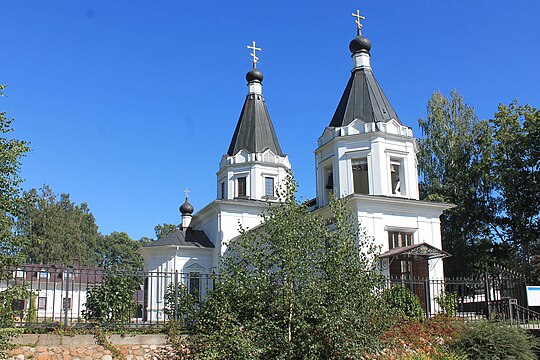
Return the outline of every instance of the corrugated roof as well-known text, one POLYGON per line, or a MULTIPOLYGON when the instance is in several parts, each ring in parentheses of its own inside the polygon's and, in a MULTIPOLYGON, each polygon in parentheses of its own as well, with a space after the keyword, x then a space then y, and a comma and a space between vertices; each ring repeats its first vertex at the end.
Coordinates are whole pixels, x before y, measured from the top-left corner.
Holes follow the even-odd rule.
POLYGON ((187 231, 181 230, 177 230, 155 241, 148 243, 142 247, 172 246, 184 246, 202 248, 214 248, 213 244, 208 238, 204 232, 199 230, 194 230, 188 227, 187 231))
POLYGON ((241 113, 232 139, 227 154, 231 156, 235 155, 239 150, 245 149, 252 153, 258 152, 259 153, 269 149, 275 154, 280 155, 284 155, 279 144, 275 131, 262 95, 250 93, 247 96, 241 113))
POLYGON ((397 115, 374 76, 371 68, 361 68, 353 71, 333 117, 329 126, 338 127, 349 125, 354 119, 359 119, 367 123, 378 122, 387 122, 392 118, 401 123, 397 115))

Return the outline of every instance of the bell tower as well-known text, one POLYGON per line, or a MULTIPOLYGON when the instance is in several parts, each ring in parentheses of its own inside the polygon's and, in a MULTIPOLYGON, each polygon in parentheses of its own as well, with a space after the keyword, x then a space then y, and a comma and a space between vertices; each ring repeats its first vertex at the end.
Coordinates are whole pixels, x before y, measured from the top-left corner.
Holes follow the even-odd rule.
POLYGON ((351 76, 329 125, 318 140, 318 147, 315 152, 317 169, 317 201, 319 206, 327 206, 332 192, 338 198, 353 194, 358 194, 404 198, 419 200, 416 151, 417 150, 411 127, 404 126, 374 76, 370 61, 371 41, 362 35, 360 20, 364 18, 358 11, 352 16, 356 17, 357 35, 349 44, 352 60, 351 76))
POLYGON ((277 201, 276 187, 285 180, 291 167, 288 156, 282 152, 262 94, 262 87, 263 75, 256 66, 259 59, 256 52, 262 50, 254 43, 247 47, 253 51, 251 52, 253 67, 246 75, 248 91, 240 116, 227 153, 222 158, 217 176, 217 198, 223 200, 243 199, 249 200, 277 201))

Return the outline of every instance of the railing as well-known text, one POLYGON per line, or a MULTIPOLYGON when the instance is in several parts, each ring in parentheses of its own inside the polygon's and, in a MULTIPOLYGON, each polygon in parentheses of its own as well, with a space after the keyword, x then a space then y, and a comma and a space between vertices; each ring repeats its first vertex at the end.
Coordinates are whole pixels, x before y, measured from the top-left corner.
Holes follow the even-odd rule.
POLYGON ((103 326, 152 326, 165 324, 170 317, 178 319, 179 310, 191 306, 196 306, 213 287, 213 279, 210 275, 195 271, 187 273, 170 272, 114 271, 91 268, 74 268, 63 266, 28 265, 3 271, 10 278, 0 281, 0 291, 15 285, 22 285, 30 292, 28 298, 13 301, 14 321, 17 326, 38 327, 73 326, 80 327, 90 327, 96 324, 103 326))
POLYGON ((536 312, 518 304, 517 299, 510 298, 506 300, 504 307, 505 320, 511 324, 509 325, 517 326, 528 329, 540 329, 540 313, 536 312))
POLYGON ((407 288, 412 292, 417 295, 425 311, 425 316, 429 318, 434 315, 444 313, 467 320, 489 319, 499 317, 504 317, 507 312, 507 298, 516 299, 521 306, 526 306, 525 281, 519 277, 484 274, 484 278, 452 278, 440 279, 412 278, 408 279, 394 278, 387 279, 388 288, 399 285, 407 288))
MULTIPOLYGON (((182 322, 188 312, 196 312, 204 298, 214 287, 214 277, 197 270, 188 273, 169 272, 115 271, 83 267, 77 268, 62 266, 27 265, 1 271, 9 275, 9 279, 0 281, 0 291, 14 285, 22 285, 31 292, 29 296, 13 303, 15 314, 14 323, 19 326, 38 327, 70 326, 81 327, 99 326, 124 327, 162 326, 171 318, 182 322)), ((472 279, 428 279, 424 278, 410 279, 387 279, 387 287, 403 286, 418 296, 427 318, 443 313, 470 321, 482 319, 508 319, 513 323, 530 326, 540 322, 540 315, 526 308, 524 280, 518 277, 485 274, 484 278, 472 279), (511 304, 508 299, 516 299, 511 304)))

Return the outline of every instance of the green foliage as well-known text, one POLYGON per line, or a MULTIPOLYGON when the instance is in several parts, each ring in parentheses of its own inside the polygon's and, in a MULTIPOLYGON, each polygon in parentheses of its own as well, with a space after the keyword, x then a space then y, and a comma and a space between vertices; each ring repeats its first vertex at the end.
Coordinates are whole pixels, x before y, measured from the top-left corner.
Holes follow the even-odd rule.
POLYGON ((523 330, 519 328, 493 322, 485 321, 471 323, 462 329, 453 340, 449 342, 450 348, 458 353, 466 355, 471 359, 480 360, 506 360, 510 359, 517 360, 532 360, 537 358, 533 351, 536 346, 537 341, 523 330))
POLYGON ((114 232, 105 236, 101 236, 97 244, 97 252, 99 260, 98 266, 110 269, 137 270, 141 270, 143 266, 143 260, 141 255, 136 251, 143 245, 138 241, 134 240, 129 237, 127 233, 123 232, 114 232))
MULTIPOLYGON (((19 175, 21 170, 21 158, 25 156, 30 150, 27 142, 15 139, 10 136, 13 131, 12 125, 13 119, 8 118, 6 112, 0 111, 0 269, 4 269, 8 266, 18 264, 23 260, 20 256, 21 243, 19 239, 13 236, 13 227, 16 219, 20 214, 23 203, 20 187, 22 180, 19 175)), ((4 98, 4 92, 5 86, 0 83, 0 98, 4 98)), ((7 274, 0 272, 0 279, 6 278, 7 274)))
POLYGON ((366 236, 343 201, 336 201, 316 214, 311 212, 306 204, 298 202, 295 197, 295 183, 291 181, 285 190, 278 193, 283 202, 270 205, 264 216, 264 226, 250 231, 242 229, 240 238, 230 243, 222 263, 219 284, 207 297, 196 323, 196 333, 192 349, 199 359, 306 359, 323 358, 342 359, 359 358, 380 348, 378 337, 389 323, 389 310, 381 294, 384 283, 373 269, 374 247, 371 239, 366 236), (324 219, 331 219, 331 225, 324 219))
POLYGON ((154 228, 156 239, 159 239, 179 229, 180 225, 166 223, 162 224, 157 224, 154 228))
POLYGON ((508 105, 500 104, 497 112, 491 121, 494 142, 493 169, 495 176, 497 194, 496 198, 497 214, 496 223, 498 237, 511 247, 516 261, 520 266, 518 269, 529 275, 530 267, 531 246, 537 246, 532 252, 538 254, 540 235, 540 111, 527 105, 521 106, 515 101, 508 105))
POLYGON ((106 275, 102 284, 93 285, 88 289, 87 300, 85 305, 86 309, 82 311, 82 315, 86 320, 100 324, 102 326, 109 324, 128 323, 135 313, 136 305, 134 298, 134 294, 138 284, 137 278, 130 274, 113 274, 111 273, 106 275))
POLYGON ((31 293, 29 297, 28 312, 26 317, 26 321, 29 323, 36 323, 37 321, 37 306, 36 299, 37 301, 37 296, 35 293, 31 293))
POLYGON ((500 250, 500 245, 492 241, 492 228, 495 211, 493 200, 493 192, 495 187, 491 161, 493 149, 492 132, 488 121, 479 121, 472 107, 465 103, 462 96, 456 91, 452 91, 449 98, 438 92, 434 93, 428 102, 426 119, 419 119, 419 124, 423 137, 418 140, 419 149, 418 157, 421 197, 426 199, 454 203, 456 207, 446 211, 441 218, 441 227, 443 247, 454 256, 445 260, 445 274, 452 276, 460 276, 482 273, 494 263, 506 262, 505 252, 500 250))
POLYGON ((9 348, 11 339, 21 332, 14 328, 15 319, 16 317, 23 319, 25 315, 24 310, 20 311, 15 311, 12 306, 15 301, 23 301, 33 295, 24 285, 15 285, 7 288, 6 290, 0 291, 0 357, 2 359, 3 351, 9 348))
POLYGON ((455 256, 445 260, 445 273, 452 276, 479 275, 495 264, 522 271, 531 279, 531 271, 540 274, 540 270, 531 269, 532 256, 540 254, 540 171, 540 111, 527 105, 523 106, 514 101, 509 105, 500 104, 492 120, 479 122, 472 107, 464 103, 463 97, 454 90, 448 98, 436 91, 428 102, 427 119, 419 119, 419 125, 424 136, 419 139, 418 163, 421 177, 420 188, 422 197, 428 200, 451 202, 458 206, 443 213, 441 224, 443 247, 455 256))
POLYGON ((443 314, 453 317, 456 315, 458 306, 458 298, 456 293, 450 292, 441 292, 437 298, 437 303, 438 303, 443 314))
POLYGON ((25 206, 24 211, 17 224, 17 233, 25 242, 24 252, 27 256, 27 261, 35 263, 53 263, 58 259, 67 264, 72 262, 74 258, 78 258, 83 265, 96 265, 98 261, 96 253, 98 241, 100 237, 95 220, 86 203, 78 205, 71 201, 68 194, 55 195, 50 186, 44 185, 39 193, 35 188, 24 193, 25 206))
POLYGON ((385 296, 388 303, 393 310, 394 313, 399 317, 406 319, 423 319, 425 312, 417 295, 407 288, 399 285, 397 285, 385 291, 385 296))
POLYGON ((176 287, 174 283, 170 283, 167 288, 164 298, 165 308, 164 312, 168 316, 169 320, 174 322, 182 329, 190 329, 194 323, 198 310, 197 302, 194 296, 189 293, 187 287, 180 282, 176 287))

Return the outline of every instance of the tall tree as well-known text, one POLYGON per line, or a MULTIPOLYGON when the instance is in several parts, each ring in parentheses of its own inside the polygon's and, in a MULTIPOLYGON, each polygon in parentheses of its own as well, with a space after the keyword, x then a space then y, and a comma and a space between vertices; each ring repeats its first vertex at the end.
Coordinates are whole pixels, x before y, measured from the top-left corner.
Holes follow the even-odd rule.
POLYGON ((108 235, 102 236, 101 235, 97 245, 98 265, 109 269, 136 270, 141 269, 143 264, 142 257, 137 251, 142 245, 141 242, 131 239, 127 233, 123 232, 114 232, 108 235))
POLYGON ((281 359, 310 358, 339 359, 360 358, 376 349, 380 333, 388 324, 389 312, 380 291, 384 284, 373 268, 374 250, 371 239, 362 232, 350 211, 343 202, 333 202, 331 217, 333 225, 329 225, 320 214, 310 212, 308 206, 295 201, 293 184, 285 195, 287 200, 283 203, 271 206, 264 216, 264 226, 252 231, 242 231, 240 238, 230 244, 223 261, 219 285, 208 297, 197 320, 197 334, 194 338, 200 358, 241 359, 281 359))
POLYGON ((445 261, 445 271, 447 275, 468 275, 484 271, 489 265, 498 249, 498 245, 492 241, 494 207, 492 198, 494 186, 491 162, 492 146, 491 129, 487 121, 479 121, 472 107, 465 103, 462 96, 456 91, 452 91, 449 98, 436 91, 428 101, 426 119, 419 119, 419 125, 423 136, 418 141, 419 152, 418 157, 421 197, 430 200, 443 201, 455 204, 455 208, 443 213, 441 226, 443 247, 454 256, 445 261))
POLYGON ((55 195, 50 186, 44 185, 40 192, 35 189, 25 192, 24 199, 26 203, 23 214, 19 219, 17 225, 17 233, 25 242, 24 252, 28 261, 36 263, 52 263, 58 259, 66 263, 70 263, 76 258, 84 265, 95 265, 99 262, 96 253, 99 236, 98 229, 95 220, 86 203, 78 205, 71 201, 68 194, 55 195))
POLYGON ((154 227, 154 228, 156 239, 159 239, 179 229, 180 225, 173 224, 167 223, 163 223, 165 224, 159 224, 154 227))
MULTIPOLYGON (((18 243, 18 238, 13 237, 13 229, 14 223, 21 210, 23 200, 21 196, 21 192, 20 185, 22 180, 19 174, 21 169, 21 158, 25 156, 30 150, 27 142, 12 138, 9 134, 13 132, 12 123, 13 119, 8 118, 6 112, 0 110, 0 268, 13 264, 20 260, 17 256, 20 252, 20 243, 18 243)), ((5 86, 0 84, 0 98, 4 96, 4 92, 5 86)))
POLYGON ((494 146, 493 165, 496 183, 497 209, 497 219, 498 234, 501 240, 507 242, 511 247, 521 270, 528 275, 530 271, 531 247, 535 247, 537 253, 540 237, 540 111, 527 105, 523 106, 514 101, 509 105, 500 104, 492 122, 494 138, 494 146))

